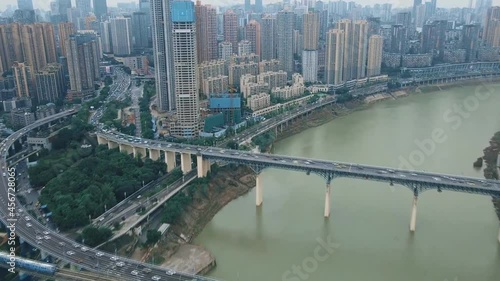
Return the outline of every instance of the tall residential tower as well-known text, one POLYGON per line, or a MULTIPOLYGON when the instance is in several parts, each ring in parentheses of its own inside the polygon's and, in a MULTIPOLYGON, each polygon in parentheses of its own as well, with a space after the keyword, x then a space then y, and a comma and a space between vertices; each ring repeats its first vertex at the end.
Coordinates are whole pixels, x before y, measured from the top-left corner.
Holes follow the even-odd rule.
POLYGON ((197 64, 196 35, 196 27, 195 8, 193 2, 189 1, 172 1, 172 29, 173 57, 177 119, 174 126, 171 129, 171 134, 175 136, 187 138, 198 137, 200 126, 200 111, 199 106, 197 64))
POLYGON ((158 107, 159 111, 171 111, 175 109, 175 98, 173 72, 174 74, 173 65, 172 33, 170 5, 170 1, 158 0, 151 0, 150 3, 151 21, 152 19, 151 28, 152 28, 153 48, 155 54, 154 58, 156 87, 156 92, 158 99, 158 107))

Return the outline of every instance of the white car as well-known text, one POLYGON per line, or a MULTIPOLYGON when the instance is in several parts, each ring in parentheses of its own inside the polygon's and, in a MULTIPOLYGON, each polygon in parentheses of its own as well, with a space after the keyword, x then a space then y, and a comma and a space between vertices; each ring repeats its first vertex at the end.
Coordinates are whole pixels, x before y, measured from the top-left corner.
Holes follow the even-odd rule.
POLYGON ((98 252, 97 251, 96 256, 100 257, 104 255, 102 252, 98 252))
POLYGON ((110 260, 115 261, 119 260, 119 258, 115 256, 112 256, 110 259, 110 260))
POLYGON ((167 270, 166 273, 167 275, 171 275, 171 276, 175 274, 176 272, 172 270, 167 270))
POLYGON ((88 251, 88 248, 84 246, 83 247, 82 245, 81 250, 84 252, 88 251))
POLYGON ((67 251, 66 254, 72 256, 70 255, 74 255, 76 253, 72 251, 67 251))
POLYGON ((31 227, 33 225, 31 223, 27 223, 26 225, 27 227, 31 227))
POLYGON ((155 275, 155 277, 154 275, 151 279, 155 281, 161 280, 161 277, 155 275))
POLYGON ((133 270, 132 272, 131 270, 131 275, 137 276, 139 273, 137 270, 133 270))
POLYGON ((26 216, 23 218, 27 221, 30 221, 32 219, 28 216, 26 216))
POLYGON ((48 235, 50 233, 48 231, 44 231, 43 233, 44 235, 48 235))
POLYGON ((117 261, 116 266, 121 267, 122 267, 126 264, 123 262, 118 262, 117 261))
POLYGON ((46 235, 45 234, 44 239, 48 240, 51 239, 50 236, 46 235))

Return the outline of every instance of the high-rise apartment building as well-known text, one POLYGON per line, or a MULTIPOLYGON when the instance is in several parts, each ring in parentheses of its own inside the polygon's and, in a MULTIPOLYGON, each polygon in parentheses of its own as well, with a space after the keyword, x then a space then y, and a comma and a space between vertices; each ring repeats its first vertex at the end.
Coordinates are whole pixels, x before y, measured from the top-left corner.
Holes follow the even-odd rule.
POLYGON ((223 18, 224 37, 224 41, 230 42, 232 45, 232 51, 235 55, 236 54, 238 50, 238 19, 237 15, 233 10, 229 9, 224 13, 223 18))
POLYGON ((337 23, 337 29, 344 31, 344 45, 343 49, 344 53, 343 64, 344 68, 342 74, 343 76, 342 81, 351 81, 349 80, 364 78, 366 74, 366 63, 368 43, 368 22, 364 20, 359 20, 354 22, 345 18, 337 23))
POLYGON ((484 29, 486 26, 486 22, 488 18, 487 13, 488 9, 492 6, 492 0, 476 0, 475 2, 475 6, 474 11, 476 22, 478 22, 482 24, 484 29))
POLYGON ((98 18, 96 19, 100 20, 103 18, 101 17, 105 15, 108 13, 107 8, 107 0, 93 0, 93 7, 94 15, 98 18))
POLYGON ((412 11, 411 15, 412 21, 414 24, 415 27, 415 22, 418 8, 421 4, 422 6, 422 0, 413 0, 413 4, 412 11))
POLYGON ((500 47, 500 6, 495 6, 487 9, 486 16, 484 23, 484 27, 483 40, 487 46, 494 47, 500 47))
POLYGON ((175 125, 171 130, 171 135, 187 138, 198 137, 200 126, 200 120, 199 99, 198 92, 199 84, 197 73, 196 31, 195 12, 195 8, 193 2, 189 1, 172 1, 172 22, 173 36, 172 34, 173 48, 174 74, 175 80, 176 110, 176 115, 177 119, 175 125))
POLYGON ((355 54, 354 59, 353 66, 355 67, 355 71, 353 72, 355 75, 354 79, 360 79, 366 77, 366 66, 368 47, 368 24, 366 20, 359 20, 354 22, 354 39, 353 44, 355 54))
POLYGON ((368 50, 367 72, 366 76, 368 77, 380 75, 381 71, 382 56, 383 42, 383 37, 379 35, 373 35, 369 37, 368 50))
POLYGON ((16 89, 16 93, 18 98, 31 97, 32 86, 33 78, 33 73, 32 69, 29 65, 25 65, 24 63, 15 62, 12 66, 14 78, 15 78, 16 89))
POLYGON ((72 5, 71 0, 55 0, 57 1, 57 5, 59 10, 59 14, 61 18, 61 21, 68 21, 68 9, 72 8, 72 5))
POLYGON ((94 93, 94 82, 99 79, 99 69, 98 60, 99 56, 97 39, 95 35, 90 33, 84 34, 76 34, 70 35, 66 42, 67 54, 68 69, 70 84, 70 92, 85 95, 90 95, 94 93))
POLYGON ((479 34, 480 26, 475 24, 471 24, 473 25, 464 25, 462 31, 462 43, 461 41, 462 48, 466 50, 466 62, 470 62, 475 61, 477 57, 477 53, 480 45, 479 38, 479 34))
POLYGON ((109 54, 113 52, 112 45, 111 27, 111 23, 109 21, 105 21, 100 23, 101 46, 103 53, 105 53, 109 54))
POLYGON ((148 32, 149 34, 149 24, 150 20, 148 19, 149 14, 144 12, 133 12, 132 17, 133 41, 134 48, 139 49, 147 48, 149 45, 148 32))
POLYGON ((60 54, 65 57, 67 56, 66 50, 66 46, 65 44, 70 35, 75 33, 75 29, 73 23, 69 22, 62 22, 58 24, 59 37, 58 35, 58 37, 60 50, 60 54))
POLYGON ((233 49, 232 44, 233 43, 225 41, 220 43, 219 44, 219 58, 225 60, 225 61, 229 61, 233 53, 233 49))
POLYGON ((170 1, 158 0, 150 0, 150 10, 152 22, 151 26, 152 30, 153 49, 155 54, 154 58, 156 87, 156 91, 158 98, 158 109, 161 111, 171 111, 175 109, 176 104, 175 100, 174 83, 173 57, 172 42, 172 29, 171 22, 170 1))
POLYGON ((276 32, 277 30, 276 18, 269 14, 267 14, 262 17, 261 32, 261 48, 260 46, 261 54, 261 60, 271 60, 277 58, 276 54, 277 34, 276 32))
POLYGON ((76 7, 80 12, 82 16, 87 16, 91 11, 91 0, 76 0, 76 7))
POLYGON ((277 15, 277 57, 281 64, 281 69, 287 72, 290 78, 292 73, 294 73, 293 48, 293 30, 295 23, 295 14, 290 11, 280 11, 277 15))
POLYGON ((17 23, 13 23, 5 25, 0 25, 0 53, 2 68, 6 70, 11 68, 15 61, 22 62, 24 61, 24 56, 22 47, 21 32, 21 24, 17 23))
POLYGON ((332 29, 328 31, 326 39, 326 51, 325 74, 325 84, 339 84, 343 81, 343 77, 344 61, 344 49, 345 45, 344 41, 345 37, 344 31, 337 29, 332 29))
POLYGON ((54 35, 53 25, 49 23, 35 23, 37 24, 23 25, 21 28, 21 40, 25 63, 31 66, 33 72, 41 70, 49 63, 57 62, 55 38, 54 35))
POLYGON ((433 53, 434 57, 442 61, 444 56, 445 42, 446 38, 447 20, 438 20, 440 21, 435 21, 430 24, 424 25, 422 32, 422 36, 421 49, 423 53, 433 53))
POLYGON ((302 73, 303 77, 306 82, 313 82, 317 81, 318 67, 318 54, 319 32, 320 31, 319 24, 319 14, 314 12, 310 12, 303 15, 303 28, 302 26, 303 34, 302 38, 303 40, 302 48, 303 46, 302 57, 302 73))
POLYGON ((215 7, 208 5, 201 5, 201 1, 198 0, 195 7, 196 11, 197 46, 198 58, 198 63, 215 59, 218 57, 217 42, 217 16, 215 7))
POLYGON ((261 54, 261 27, 259 23, 255 20, 250 20, 250 21, 245 27, 245 37, 251 44, 251 50, 250 52, 255 54, 259 56, 260 58, 261 54))
POLYGON ((411 26, 411 14, 408 12, 401 12, 396 14, 396 24, 398 24, 402 25, 406 28, 409 29, 411 26))
POLYGON ((148 46, 151 47, 152 45, 152 32, 151 23, 152 19, 151 14, 151 5, 150 0, 139 0, 139 11, 147 14, 147 18, 148 34, 147 33, 148 39, 148 46))
POLYGON ((63 98, 66 92, 66 84, 64 80, 63 68, 61 64, 56 63, 52 63, 47 65, 43 70, 35 73, 35 86, 37 99, 39 103, 55 102, 59 99, 63 98))
POLYGON ((407 40, 407 28, 406 28, 402 25, 392 25, 391 29, 390 40, 391 44, 390 51, 392 53, 404 54, 406 52, 407 40))
POLYGON ((319 26, 319 14, 314 12, 310 12, 303 15, 303 50, 318 50, 319 34, 320 29, 319 26))
POLYGON ((121 17, 119 18, 114 18, 110 20, 111 26, 111 35, 113 54, 119 56, 123 56, 130 55, 133 50, 132 45, 133 47, 132 32, 132 22, 130 18, 121 17))
POLYGON ((343 31, 344 37, 344 43, 342 47, 343 53, 343 62, 342 67, 343 65, 342 76, 342 81, 348 81, 354 79, 355 75, 353 75, 353 63, 354 51, 353 44, 354 38, 353 34, 354 30, 352 21, 348 19, 342 19, 336 23, 336 29, 343 31))
POLYGON ((34 10, 33 3, 33 1, 31 0, 17 0, 18 8, 18 9, 23 10, 34 10))
POLYGON ((251 51, 252 47, 251 42, 247 40, 243 40, 239 42, 238 43, 238 56, 243 56, 248 55, 252 53, 251 51))

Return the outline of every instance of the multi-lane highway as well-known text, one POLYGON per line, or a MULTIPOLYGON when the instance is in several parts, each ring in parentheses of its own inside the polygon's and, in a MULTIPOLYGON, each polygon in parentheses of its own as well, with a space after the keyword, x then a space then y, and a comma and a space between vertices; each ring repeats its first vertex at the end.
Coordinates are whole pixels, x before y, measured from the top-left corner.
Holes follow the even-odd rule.
POLYGON ((215 280, 189 274, 177 273, 161 267, 142 263, 85 247, 58 233, 47 228, 26 212, 16 197, 15 181, 16 173, 6 162, 7 148, 11 147, 16 140, 31 130, 55 120, 74 114, 75 110, 67 111, 39 120, 23 129, 16 132, 0 144, 2 151, 2 157, 0 161, 3 175, 0 181, 0 217, 2 222, 13 229, 15 234, 31 245, 39 248, 42 252, 69 262, 87 270, 99 273, 104 276, 116 277, 123 280, 215 280))
POLYGON ((106 108, 105 104, 109 102, 113 100, 124 100, 126 96, 129 92, 127 90, 131 84, 130 75, 126 74, 121 68, 115 68, 116 74, 116 79, 112 85, 110 86, 110 90, 108 96, 105 101, 104 105, 100 107, 92 114, 90 118, 90 123, 95 126, 98 122, 98 121, 102 116, 106 108))
POLYGON ((207 147, 166 142, 162 141, 133 138, 115 131, 99 131, 97 136, 119 144, 148 149, 173 151, 179 153, 184 153, 200 155, 205 159, 252 166, 259 170, 266 168, 276 168, 294 170, 319 174, 325 178, 346 177, 380 181, 388 182, 392 184, 399 184, 409 188, 421 191, 428 189, 449 190, 488 195, 500 196, 500 186, 498 181, 420 171, 405 170, 386 167, 364 165, 358 164, 315 159, 310 159, 292 156, 258 153, 252 153, 245 151, 233 150, 217 147, 207 147))

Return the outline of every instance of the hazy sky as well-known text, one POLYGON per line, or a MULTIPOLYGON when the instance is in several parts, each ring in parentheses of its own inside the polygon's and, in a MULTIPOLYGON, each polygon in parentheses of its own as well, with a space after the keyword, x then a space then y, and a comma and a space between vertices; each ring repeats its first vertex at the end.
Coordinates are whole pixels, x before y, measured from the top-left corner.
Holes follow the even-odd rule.
MULTIPOLYGON (((370 0, 357 0, 356 3, 363 5, 372 5, 375 3, 392 3, 394 8, 398 6, 403 7, 407 7, 412 6, 413 0, 397 0, 379 1, 381 2, 370 0)), ((463 7, 468 6, 469 0, 437 0, 438 7, 444 7, 448 8, 453 7, 463 7)), ((202 0, 202 4, 227 5, 240 2, 242 5, 245 0, 202 0)), ((34 5, 35 9, 38 8, 49 10, 49 3, 54 0, 33 0, 34 5)), ((17 6, 17 0, 0 0, 0 10, 3 10, 9 5, 17 6)), ((134 1, 130 0, 107 0, 108 6, 116 6, 116 3, 121 2, 138 2, 138 0, 134 1)), ((279 2, 282 0, 263 0, 263 4, 275 2, 279 2)), ((493 0, 493 5, 500 5, 500 0, 493 0)), ((324 2, 328 2, 328 0, 323 0, 324 2)), ((254 4, 254 0, 250 1, 254 4)), ((76 0, 72 0, 74 4, 75 1, 76 0)), ((473 0, 473 4, 474 2, 477 0, 473 0)), ((348 1, 350 0, 343 0, 348 1)))

